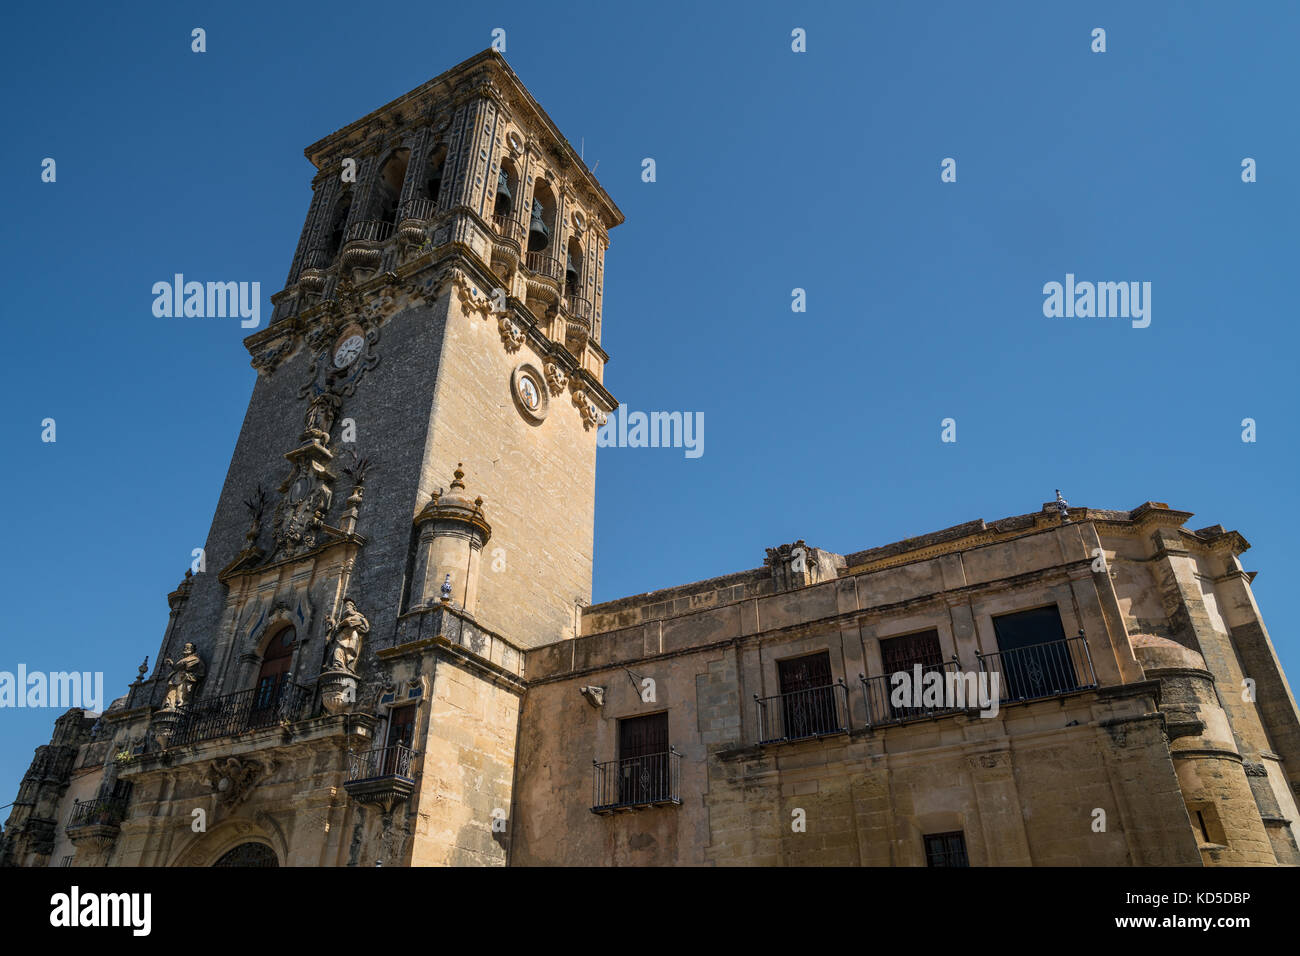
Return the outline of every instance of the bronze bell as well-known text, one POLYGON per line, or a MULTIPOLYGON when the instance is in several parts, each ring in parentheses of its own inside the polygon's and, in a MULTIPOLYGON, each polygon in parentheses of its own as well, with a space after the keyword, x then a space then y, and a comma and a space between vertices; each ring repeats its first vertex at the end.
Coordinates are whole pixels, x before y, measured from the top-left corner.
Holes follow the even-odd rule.
POLYGON ((566 256, 566 270, 565 275, 566 289, 571 291, 576 290, 579 280, 579 273, 574 263, 570 252, 566 256))
POLYGON ((509 189, 508 173, 503 169, 499 171, 494 211, 496 215, 508 215, 512 207, 512 196, 509 189))
POLYGON ((528 237, 528 252, 539 252, 547 248, 549 244, 549 230, 542 218, 544 210, 540 200, 534 199, 532 207, 532 213, 528 237))

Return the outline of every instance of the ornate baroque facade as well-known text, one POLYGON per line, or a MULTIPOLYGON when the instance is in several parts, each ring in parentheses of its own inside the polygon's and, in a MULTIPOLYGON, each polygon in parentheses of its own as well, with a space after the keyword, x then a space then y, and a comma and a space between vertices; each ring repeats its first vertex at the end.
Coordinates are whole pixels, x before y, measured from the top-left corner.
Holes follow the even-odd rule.
POLYGON ((1046 503, 1038 513, 967 525, 845 556, 797 542, 772 549, 758 569, 595 606, 590 601, 596 430, 616 403, 601 381, 604 255, 621 213, 501 57, 486 51, 307 149, 318 172, 305 225, 269 326, 246 339, 258 377, 204 552, 218 571, 184 576, 156 660, 101 717, 68 711, 25 775, 0 845, 0 862, 11 865, 1000 864, 1297 864, 1300 718, 1238 559, 1247 541, 1218 526, 1189 530, 1190 515, 1150 501, 1129 512, 1046 503), (1000 680, 999 706, 891 696, 890 674, 1000 680))

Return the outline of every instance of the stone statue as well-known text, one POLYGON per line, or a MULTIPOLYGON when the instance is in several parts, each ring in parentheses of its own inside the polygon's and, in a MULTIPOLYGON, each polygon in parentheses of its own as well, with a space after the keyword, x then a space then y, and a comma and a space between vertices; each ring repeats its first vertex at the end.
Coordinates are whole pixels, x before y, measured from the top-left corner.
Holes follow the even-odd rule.
POLYGON ((332 639, 327 660, 327 670, 339 670, 354 674, 357 661, 360 655, 363 638, 369 631, 369 622, 357 609, 354 601, 350 598, 346 598, 341 619, 336 622, 334 618, 327 618, 326 625, 331 629, 332 639))
POLYGON ((205 666, 191 642, 184 645, 182 657, 175 662, 169 658, 164 660, 164 666, 171 667, 172 671, 168 679, 168 689, 163 705, 164 709, 173 710, 187 705, 193 696, 195 689, 205 675, 205 666))
POLYGON ((323 435, 327 441, 341 402, 337 396, 328 392, 323 392, 312 399, 307 412, 305 422, 307 432, 323 435))

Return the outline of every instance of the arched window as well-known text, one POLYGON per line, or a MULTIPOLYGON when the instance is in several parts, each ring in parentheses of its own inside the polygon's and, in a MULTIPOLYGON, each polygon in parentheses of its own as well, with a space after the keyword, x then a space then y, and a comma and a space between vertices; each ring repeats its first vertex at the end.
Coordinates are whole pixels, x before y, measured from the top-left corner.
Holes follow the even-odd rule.
POLYGON ((226 853, 213 864, 214 867, 242 867, 275 868, 279 867, 279 862, 273 850, 265 844, 249 842, 238 845, 226 853))
POLYGON ((336 202, 334 214, 331 220, 331 226, 327 241, 326 250, 328 258, 331 262, 337 255, 343 244, 346 226, 352 202, 352 194, 350 190, 345 192, 336 202))
POLYGON ((288 626, 274 635, 267 646, 254 688, 253 715, 252 726, 258 726, 258 716, 272 715, 286 690, 290 677, 289 671, 296 642, 296 631, 292 626, 288 626))
POLYGON ((519 187, 517 174, 510 160, 504 159, 501 164, 498 174, 498 180, 493 212, 495 217, 508 217, 513 213, 515 200, 519 187))
POLYGON ((375 211, 375 219, 381 222, 394 222, 397 215, 398 205, 406 175, 409 158, 409 149, 398 149, 385 161, 375 185, 375 193, 372 207, 375 211))
POLYGON ((554 196, 544 180, 537 179, 534 189, 528 239, 528 252, 539 253, 551 246, 551 238, 555 232, 554 223, 556 206, 554 196))
POLYGON ((439 201, 442 188, 443 172, 447 153, 446 146, 439 146, 427 162, 423 178, 422 197, 430 201, 437 208, 441 208, 439 201))
POLYGON ((577 237, 571 237, 568 244, 565 279, 565 295, 581 297, 583 288, 582 283, 583 267, 584 261, 581 244, 577 237))

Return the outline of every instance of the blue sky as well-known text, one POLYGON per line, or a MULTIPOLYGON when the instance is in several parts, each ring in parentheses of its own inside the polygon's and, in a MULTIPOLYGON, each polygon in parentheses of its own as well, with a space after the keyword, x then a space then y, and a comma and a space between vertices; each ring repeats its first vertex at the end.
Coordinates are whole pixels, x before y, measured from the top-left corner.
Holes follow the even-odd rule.
MULTIPOLYGON (((705 455, 687 460, 680 450, 609 448, 598 453, 595 599, 599 601, 761 565, 764 548, 799 539, 842 554, 960 523, 1036 511, 1058 486, 1073 504, 1125 510, 1153 498, 1243 533, 1254 545, 1242 559, 1285 667, 1300 675, 1299 611, 1290 599, 1300 560, 1284 528, 1297 465, 1294 257, 1297 57, 1295 4, 785 3, 705 4, 221 4, 17 6, 0 41, 6 128, 0 163, 8 188, 0 240, 7 380, 2 421, 6 612, 0 634, 0 670, 104 670, 111 700, 158 649, 167 618, 166 597, 203 543, 254 379, 237 319, 155 319, 150 286, 175 274, 262 282, 263 304, 283 283, 311 195, 304 147, 490 45, 493 27, 506 29, 507 59, 627 215, 608 252, 604 336, 608 388, 632 409, 704 412, 705 455), (1069 273, 1088 280, 1152 282, 1152 322, 1044 318, 1042 286, 1069 273), (1240 181, 1242 157, 1258 161, 1258 183, 1240 181), (957 159, 957 183, 940 183, 942 158, 957 159), (1092 28, 1107 29, 1107 53, 1090 52, 1092 28), (189 51, 193 27, 207 30, 207 53, 189 51), (42 158, 56 158, 57 183, 40 182, 42 158), (791 313, 792 288, 807 289, 807 313, 791 313), (939 441, 944 417, 957 419, 957 443, 939 441), (790 51, 792 28, 807 30, 807 53, 790 51), (1257 420, 1258 442, 1241 442, 1242 418, 1257 420), (41 422, 57 419, 57 443, 41 443, 41 422), (643 158, 656 159, 657 182, 641 182, 643 158)), ((11 800, 34 747, 48 741, 55 711, 1 711, 0 802, 11 800)))

